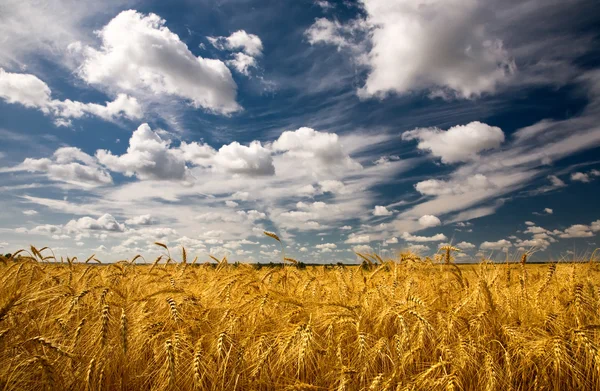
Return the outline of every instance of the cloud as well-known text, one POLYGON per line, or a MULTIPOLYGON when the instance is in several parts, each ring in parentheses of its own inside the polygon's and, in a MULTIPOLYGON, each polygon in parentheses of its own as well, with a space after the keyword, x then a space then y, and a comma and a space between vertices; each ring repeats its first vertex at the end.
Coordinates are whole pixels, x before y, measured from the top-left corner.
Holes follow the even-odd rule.
POLYGON ((355 161, 345 152, 337 134, 333 133, 320 132, 308 127, 302 127, 294 131, 285 131, 280 136, 272 145, 274 152, 284 152, 285 156, 289 158, 300 159, 304 160, 305 164, 310 164, 316 171, 332 170, 338 167, 342 167, 350 169, 359 169, 363 167, 355 161))
POLYGON ((474 249, 476 246, 473 244, 469 242, 464 241, 457 244, 455 246, 463 250, 467 250, 474 249))
POLYGON ((366 254, 367 253, 373 253, 374 251, 372 247, 368 245, 358 245, 352 247, 352 251, 356 253, 366 254))
POLYGON ((368 243, 372 240, 371 239, 369 235, 360 235, 352 233, 348 236, 348 239, 343 243, 351 244, 355 244, 368 243))
POLYGON ((14 171, 41 172, 46 174, 49 179, 68 183, 83 187, 94 187, 112 184, 112 178, 109 173, 99 166, 94 158, 79 149, 75 147, 61 147, 54 152, 52 158, 43 158, 39 159, 27 158, 19 165, 9 170, 14 171))
POLYGON ((563 181, 555 175, 549 175, 548 178, 551 182, 552 186, 556 188, 565 187, 566 185, 564 181, 563 181))
POLYGON ((250 56, 255 57, 262 55, 263 45, 261 40, 256 34, 250 34, 243 30, 238 30, 230 35, 229 37, 208 37, 209 42, 216 48, 221 50, 225 49, 232 50, 241 50, 246 54, 250 56))
POLYGON ((106 150, 98 150, 96 153, 97 160, 112 171, 122 173, 128 176, 136 176, 140 179, 179 180, 186 178, 187 170, 183 154, 176 150, 170 149, 170 142, 162 139, 156 132, 151 129, 149 125, 144 123, 137 128, 133 133, 129 141, 129 146, 125 154, 117 156, 106 150))
POLYGON ((586 174, 581 172, 573 172, 570 177, 571 181, 577 181, 586 183, 591 181, 590 180, 589 175, 586 174))
POLYGON ((126 224, 135 225, 152 225, 157 224, 157 221, 149 214, 145 214, 143 215, 136 216, 134 217, 126 220, 125 222, 126 224))
POLYGON ((315 246, 316 248, 322 250, 320 251, 325 252, 324 250, 328 250, 330 251, 337 248, 337 245, 333 243, 322 243, 324 244, 319 244, 315 246))
MULTIPOLYGON (((562 238, 579 238, 590 237, 594 236, 591 226, 580 224, 575 224, 566 229, 563 233, 558 235, 562 238)), ((598 221, 594 223, 592 223, 597 225, 598 221)))
POLYGON ((398 239, 395 237, 393 237, 388 239, 383 243, 388 244, 396 244, 398 243, 398 239))
POLYGON ((364 62, 366 58, 363 52, 365 49, 364 42, 361 42, 361 39, 368 30, 368 26, 365 21, 359 19, 343 24, 337 21, 332 21, 325 18, 317 18, 315 21, 304 33, 308 41, 311 45, 322 44, 326 44, 334 46, 339 50, 344 49, 349 49, 355 53, 358 58, 358 62, 364 62))
POLYGON ((468 98, 474 98, 486 93, 494 93, 498 87, 510 79, 516 67, 509 52, 504 46, 503 41, 487 30, 488 21, 483 18, 487 15, 483 10, 482 2, 454 0, 449 1, 433 0, 425 4, 407 0, 391 1, 383 0, 364 0, 362 4, 366 15, 364 19, 360 18, 343 25, 324 19, 318 19, 306 32, 310 43, 328 43, 339 48, 351 47, 358 61, 366 64, 368 75, 365 84, 358 92, 361 97, 384 96, 390 93, 406 94, 412 91, 430 90, 433 96, 468 98), (354 25, 361 25, 363 30, 368 29, 368 44, 352 44, 354 25))
POLYGON ((373 215, 376 216, 389 216, 393 214, 394 213, 390 211, 384 206, 382 206, 376 205, 373 211, 373 215))
POLYGON ((77 232, 81 230, 96 230, 118 232, 122 232, 125 230, 125 226, 117 222, 117 221, 111 214, 105 214, 97 219, 87 216, 81 218, 76 220, 71 220, 65 225, 65 229, 77 232))
POLYGON ((25 210, 23 211, 22 212, 22 213, 28 216, 30 216, 37 215, 38 213, 37 211, 33 210, 25 210))
POLYGON ((420 193, 424 195, 431 195, 435 196, 442 195, 458 195, 476 191, 492 189, 497 186, 492 182, 483 174, 476 174, 460 180, 448 181, 444 181, 435 179, 431 179, 419 182, 415 185, 415 189, 420 193))
POLYGON ((418 219, 420 225, 426 228, 431 227, 433 227, 441 225, 441 222, 439 218, 435 216, 431 215, 425 215, 421 217, 418 219))
POLYGON ((431 249, 427 246, 422 244, 412 244, 412 243, 407 246, 407 248, 408 250, 416 253, 424 253, 429 251, 431 249))
POLYGON ((449 239, 443 234, 437 234, 430 237, 412 235, 407 232, 403 232, 401 236, 405 241, 410 242, 431 242, 442 241, 446 241, 449 239))
POLYGON ((232 67, 240 73, 246 76, 249 76, 249 68, 257 68, 257 62, 255 58, 244 53, 236 53, 232 54, 232 59, 225 62, 232 67))
POLYGON ((51 98, 51 91, 47 84, 32 74, 9 73, 0 67, 0 97, 10 103, 22 104, 26 107, 39 109, 44 113, 58 117, 55 121, 56 126, 70 126, 69 118, 81 118, 87 114, 96 116, 109 121, 114 120, 122 116, 133 120, 141 118, 144 113, 136 98, 123 94, 118 94, 114 101, 108 102, 104 105, 93 103, 84 103, 67 99, 62 101, 51 98))
POLYGON ((513 246, 511 242, 505 239, 502 239, 494 242, 486 241, 482 243, 481 242, 480 249, 485 250, 503 250, 507 249, 513 246))
POLYGON ((137 92, 141 89, 146 89, 152 93, 176 96, 190 101, 193 106, 203 108, 209 111, 224 114, 230 114, 242 109, 236 101, 237 86, 227 66, 220 60, 203 58, 192 53, 184 42, 165 25, 166 21, 153 13, 146 15, 134 10, 129 10, 121 12, 97 33, 102 43, 99 49, 88 46, 81 49, 84 60, 79 70, 79 75, 90 84, 110 86, 110 88, 137 92))
POLYGON ((550 215, 553 214, 553 209, 549 208, 545 208, 544 211, 545 213, 550 215))
POLYGON ((259 141, 252 141, 249 146, 242 145, 237 142, 233 142, 220 148, 214 159, 217 167, 227 172, 234 174, 240 174, 250 176, 269 176, 275 174, 275 169, 270 151, 262 146, 259 141))
POLYGON ((402 133, 402 140, 419 140, 417 147, 418 149, 430 151, 433 156, 440 157, 443 163, 448 164, 473 160, 478 158, 478 153, 485 150, 495 149, 501 145, 504 141, 504 133, 500 128, 476 121, 465 125, 458 125, 450 128, 446 131, 436 128, 419 128, 402 133))

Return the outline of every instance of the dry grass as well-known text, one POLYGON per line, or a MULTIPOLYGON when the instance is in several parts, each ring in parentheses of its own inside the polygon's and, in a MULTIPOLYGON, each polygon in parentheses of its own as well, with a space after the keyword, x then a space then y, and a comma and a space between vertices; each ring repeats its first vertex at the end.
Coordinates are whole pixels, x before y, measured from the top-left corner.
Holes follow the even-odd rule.
POLYGON ((600 390, 600 265, 593 263, 540 265, 483 263, 471 266, 452 265, 449 253, 445 253, 437 265, 406 253, 396 262, 367 256, 364 267, 284 267, 259 269, 250 265, 232 265, 221 259, 218 265, 200 265, 166 259, 147 266, 126 262, 102 266, 71 260, 62 264, 48 264, 37 249, 33 256, 0 261, 0 389, 9 390, 425 390, 600 390))

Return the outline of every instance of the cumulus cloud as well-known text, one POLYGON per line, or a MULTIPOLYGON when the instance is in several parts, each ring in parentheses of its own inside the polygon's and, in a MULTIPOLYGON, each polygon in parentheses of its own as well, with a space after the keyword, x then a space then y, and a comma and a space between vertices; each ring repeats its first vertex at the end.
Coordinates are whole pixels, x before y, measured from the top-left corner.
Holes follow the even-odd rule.
POLYGON ((489 241, 485 241, 480 245, 480 249, 485 250, 505 250, 512 246, 511 242, 505 239, 503 239, 493 242, 489 241))
POLYGON ((0 97, 10 103, 22 104, 26 107, 39 109, 44 113, 58 117, 54 122, 59 126, 70 126, 69 118, 80 118, 86 115, 94 115, 106 120, 113 120, 120 117, 125 117, 131 119, 140 119, 143 114, 142 108, 136 98, 123 94, 118 94, 114 101, 108 102, 103 105, 92 103, 84 103, 67 99, 62 101, 51 98, 51 91, 47 84, 32 74, 9 73, 0 67, 0 97))
POLYGON ((493 189, 497 186, 492 182, 483 174, 476 174, 461 180, 442 181, 444 180, 431 179, 419 182, 415 185, 415 189, 420 193, 424 195, 430 195, 434 196, 445 195, 459 195, 474 191, 493 189))
POLYGON ((394 213, 390 211, 384 206, 382 206, 376 205, 373 211, 373 215, 376 216, 389 216, 393 214, 394 213))
POLYGON ((329 252, 332 250, 337 248, 337 245, 333 243, 322 243, 324 244, 319 244, 315 246, 318 249, 322 251, 320 252, 329 252))
POLYGON ((236 100, 237 87, 227 66, 220 60, 203 58, 192 53, 184 42, 165 25, 166 21, 155 14, 146 15, 134 10, 127 10, 120 13, 96 33, 102 42, 100 49, 86 47, 81 49, 85 60, 79 69, 80 76, 90 84, 106 85, 110 87, 128 91, 136 91, 146 89, 155 94, 164 94, 176 96, 190 101, 193 106, 224 114, 229 114, 241 109, 236 100))
POLYGON ((66 182, 72 184, 83 187, 93 187, 112 184, 112 178, 108 172, 98 165, 95 159, 78 148, 74 147, 63 147, 56 150, 51 158, 43 158, 39 159, 27 158, 19 165, 9 170, 16 171, 41 172, 46 174, 50 180, 66 182))
POLYGON ((366 16, 345 24, 320 18, 305 32, 311 43, 321 42, 333 45, 339 49, 350 47, 361 63, 365 63, 369 72, 365 84, 358 92, 362 97, 384 96, 390 93, 402 94, 425 89, 432 91, 432 96, 471 98, 496 91, 498 86, 509 80, 516 67, 502 40, 487 31, 481 2, 454 0, 449 1, 435 0, 423 3, 406 0, 393 1, 381 0, 366 0, 362 2, 366 16), (361 25, 363 30, 368 30, 369 45, 360 45, 358 50, 353 35, 355 25, 361 25))
POLYGON ((23 211, 22 212, 22 213, 28 216, 30 216, 37 215, 38 213, 37 211, 33 210, 25 210, 23 211))
POLYGON ((236 53, 232 54, 232 59, 225 62, 240 73, 248 77, 250 72, 249 69, 257 67, 257 62, 255 58, 244 53, 236 53))
POLYGON ((500 146, 504 141, 504 132, 498 127, 492 126, 477 121, 464 125, 458 125, 450 128, 446 131, 438 128, 419 128, 402 133, 402 140, 419 140, 417 147, 422 150, 427 150, 434 156, 441 158, 442 162, 447 164, 470 161, 477 158, 479 152, 496 148, 500 146))
POLYGON ((573 172, 570 177, 571 181, 577 181, 586 183, 591 181, 590 180, 589 175, 586 174, 581 172, 573 172))
POLYGON ((285 131, 280 136, 272 145, 274 152, 283 152, 290 157, 303 159, 307 163, 312 163, 317 167, 322 167, 330 169, 338 167, 343 167, 351 169, 359 169, 363 167, 355 161, 345 152, 337 134, 333 133, 320 132, 308 127, 302 127, 294 131, 285 131))
POLYGON ((125 174, 127 176, 136 176, 140 179, 178 180, 185 179, 187 172, 184 156, 178 151, 170 148, 170 142, 162 139, 157 133, 152 130, 148 124, 142 124, 133 133, 129 141, 129 146, 125 154, 117 156, 106 150, 97 150, 96 155, 98 161, 111 170, 117 172, 125 174))
POLYGON ((594 236, 591 226, 580 224, 575 224, 564 230, 564 232, 559 235, 562 238, 579 238, 590 237, 594 236))
POLYGON ((463 250, 467 250, 474 249, 476 246, 473 244, 469 242, 464 241, 457 244, 455 246, 463 250))
POLYGON ((443 234, 437 234, 429 237, 423 236, 416 236, 411 234, 407 232, 403 232, 401 236, 405 241, 410 242, 431 242, 442 241, 446 241, 449 239, 443 234))
POLYGON ((230 35, 229 37, 208 37, 210 43, 217 48, 223 50, 223 49, 234 50, 241 50, 248 55, 254 57, 262 55, 263 45, 261 40, 256 34, 250 34, 243 30, 238 30, 230 35))
POLYGON ((356 245, 358 246, 353 246, 352 249, 355 253, 360 253, 364 254, 369 253, 373 253, 374 251, 372 247, 368 245, 356 245))
POLYGON ((418 220, 420 225, 427 228, 429 227, 433 227, 441 225, 441 222, 439 218, 433 215, 424 215, 418 220))
POLYGON ((344 49, 349 49, 355 53, 358 57, 358 62, 365 62, 366 58, 362 52, 364 51, 364 42, 361 42, 361 39, 368 30, 368 26, 366 22, 360 19, 354 20, 344 24, 324 18, 317 18, 311 26, 306 30, 304 34, 311 45, 320 44, 326 44, 334 46, 339 50, 344 49))
POLYGON ((266 176, 273 175, 275 171, 271 154, 269 150, 261 145, 260 141, 254 141, 248 146, 242 145, 236 142, 221 147, 215 157, 215 162, 218 168, 230 173, 251 176, 266 176))
POLYGON ((372 240, 371 239, 369 235, 362 235, 351 233, 348 237, 348 239, 343 243, 351 244, 355 244, 368 243, 372 240))
POLYGON ((116 219, 112 215, 108 214, 105 214, 97 219, 87 216, 81 218, 76 220, 72 220, 67 223, 64 227, 69 231, 73 231, 77 232, 81 230, 97 230, 119 232, 123 232, 125 228, 124 224, 118 223, 116 219))
POLYGON ((157 224, 157 220, 152 217, 153 216, 149 214, 145 214, 143 215, 136 216, 134 217, 126 220, 125 222, 126 224, 135 225, 150 225, 157 224))

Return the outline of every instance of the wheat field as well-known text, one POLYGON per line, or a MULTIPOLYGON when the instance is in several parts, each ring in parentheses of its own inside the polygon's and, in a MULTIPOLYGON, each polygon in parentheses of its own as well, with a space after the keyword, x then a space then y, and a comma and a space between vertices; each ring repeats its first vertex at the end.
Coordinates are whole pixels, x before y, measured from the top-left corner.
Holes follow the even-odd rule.
POLYGON ((32 248, 31 256, 0 258, 0 389, 5 390, 451 390, 600 390, 600 265, 595 262, 565 263, 538 265, 484 262, 469 266, 438 263, 409 254, 393 260, 367 256, 362 266, 300 266, 259 267, 247 264, 227 264, 226 260, 202 264, 187 261, 185 253, 140 266, 140 257, 104 266, 70 259, 62 263, 48 263, 43 251, 32 248))

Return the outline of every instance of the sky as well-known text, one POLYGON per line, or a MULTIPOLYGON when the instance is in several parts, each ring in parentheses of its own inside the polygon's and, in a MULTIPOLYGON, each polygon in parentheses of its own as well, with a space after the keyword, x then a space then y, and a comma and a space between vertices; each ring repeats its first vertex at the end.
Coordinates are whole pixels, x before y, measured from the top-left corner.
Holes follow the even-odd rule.
POLYGON ((33 245, 50 247, 57 256, 85 258, 93 254, 102 261, 129 259, 140 253, 150 262, 164 250, 154 242, 167 244, 176 258, 184 245, 190 258, 227 257, 230 262, 281 262, 280 245, 262 232, 274 232, 282 239, 286 256, 308 263, 356 262, 356 252, 393 256, 404 249, 431 256, 447 242, 461 249, 457 261, 518 259, 527 250, 535 260, 566 260, 590 254, 600 244, 600 13, 594 0, 367 0, 358 1, 294 0, 260 1, 251 0, 173 1, 2 0, 0 10, 0 252, 8 253, 33 245))

